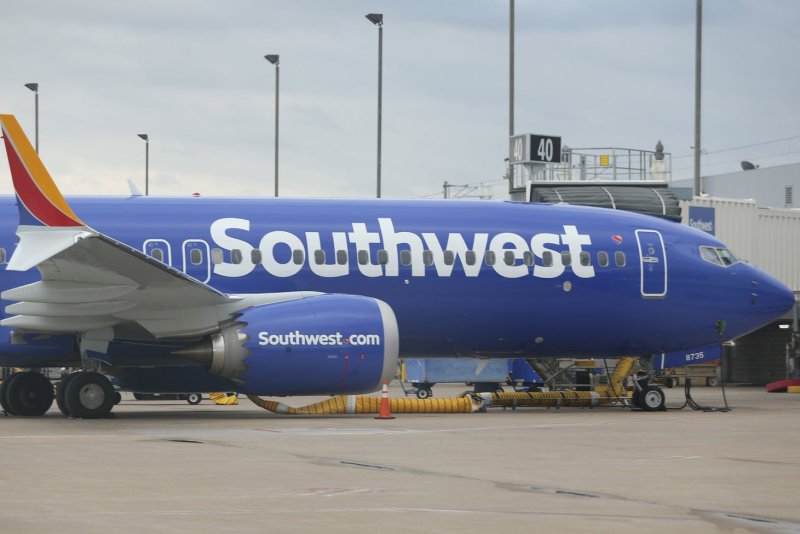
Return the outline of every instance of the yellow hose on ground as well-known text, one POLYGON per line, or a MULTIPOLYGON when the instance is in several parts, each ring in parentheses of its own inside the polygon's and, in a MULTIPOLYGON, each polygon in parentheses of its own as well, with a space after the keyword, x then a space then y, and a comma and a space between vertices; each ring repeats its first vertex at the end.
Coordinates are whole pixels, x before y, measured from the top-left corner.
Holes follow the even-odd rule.
MULTIPOLYGON (((389 399, 391 413, 472 413, 484 410, 488 407, 554 407, 567 406, 578 407, 606 405, 619 400, 625 393, 624 380, 631 370, 636 358, 628 357, 620 359, 608 386, 599 387, 596 391, 578 391, 570 390, 554 392, 500 393, 465 394, 457 398, 412 399, 406 398, 395 398, 389 399)), ((254 395, 248 395, 249 399, 259 407, 277 414, 302 415, 345 414, 374 414, 379 413, 381 398, 368 396, 339 396, 302 407, 292 407, 276 401, 266 400, 254 395)))
POLYGON ((210 393, 209 398, 217 405, 238 405, 238 396, 235 394, 230 396, 225 393, 210 393))
MULTIPOLYGON (((279 402, 266 400, 254 395, 248 395, 249 399, 258 406, 269 411, 280 414, 300 415, 333 414, 375 414, 379 413, 381 399, 377 397, 365 396, 338 396, 306 406, 295 408, 279 402)), ((421 399, 395 398, 389 399, 390 411, 394 413, 471 413, 483 409, 480 400, 469 394, 459 398, 421 399)))

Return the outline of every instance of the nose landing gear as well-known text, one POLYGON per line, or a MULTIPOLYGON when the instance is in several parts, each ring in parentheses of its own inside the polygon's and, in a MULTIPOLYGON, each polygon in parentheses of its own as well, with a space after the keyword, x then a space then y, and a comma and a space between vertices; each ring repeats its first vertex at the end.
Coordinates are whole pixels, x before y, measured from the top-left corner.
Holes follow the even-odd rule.
POLYGON ((656 385, 650 384, 650 376, 647 374, 640 374, 635 380, 635 388, 633 392, 632 399, 633 405, 646 411, 661 411, 665 410, 665 395, 662 389, 656 385))

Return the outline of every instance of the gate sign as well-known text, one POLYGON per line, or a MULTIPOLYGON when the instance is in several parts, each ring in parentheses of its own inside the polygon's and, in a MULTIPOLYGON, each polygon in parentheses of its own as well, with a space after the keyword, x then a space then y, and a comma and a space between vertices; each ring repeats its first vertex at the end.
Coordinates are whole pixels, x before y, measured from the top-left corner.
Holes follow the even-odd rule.
POLYGON ((561 162, 561 137, 555 136, 532 134, 513 135, 510 140, 511 144, 510 151, 510 163, 514 164, 535 162, 540 163, 557 163, 561 162))

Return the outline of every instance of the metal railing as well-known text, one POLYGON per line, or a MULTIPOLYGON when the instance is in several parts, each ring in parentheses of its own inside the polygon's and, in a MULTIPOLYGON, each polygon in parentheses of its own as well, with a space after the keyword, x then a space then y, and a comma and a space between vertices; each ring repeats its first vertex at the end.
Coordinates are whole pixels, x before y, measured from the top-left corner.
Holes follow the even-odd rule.
POLYGON ((610 147, 601 147, 597 148, 565 148, 562 152, 561 162, 553 164, 535 163, 515 164, 513 189, 523 189, 528 181, 536 182, 559 181, 563 182, 594 181, 648 181, 671 182, 672 155, 668 153, 637 149, 610 147), (654 167, 656 161, 664 162, 654 167))

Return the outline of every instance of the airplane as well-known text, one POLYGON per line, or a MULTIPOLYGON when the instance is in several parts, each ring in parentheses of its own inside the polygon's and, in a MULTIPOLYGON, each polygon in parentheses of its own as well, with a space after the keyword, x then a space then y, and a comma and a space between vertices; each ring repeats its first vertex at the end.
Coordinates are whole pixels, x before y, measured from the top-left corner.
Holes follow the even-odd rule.
MULTIPOLYGON (((644 357, 668 353, 702 354, 702 348, 739 337, 780 317, 796 303, 792 291, 772 276, 738 259, 715 237, 672 221, 610 209, 502 201, 368 200, 285 198, 132 197, 63 197, 13 115, 0 115, 15 195, 0 197, 0 294, 5 310, 0 326, 0 366, 27 368, 4 381, 0 395, 4 411, 19 416, 39 416, 52 407, 54 388, 38 369, 56 367, 74 368, 54 392, 60 411, 73 418, 103 418, 112 411, 116 388, 141 392, 230 392, 271 396, 360 394, 374 391, 393 376, 398 357, 644 357)), ((644 409, 663 407, 663 392, 655 388, 644 409)))

